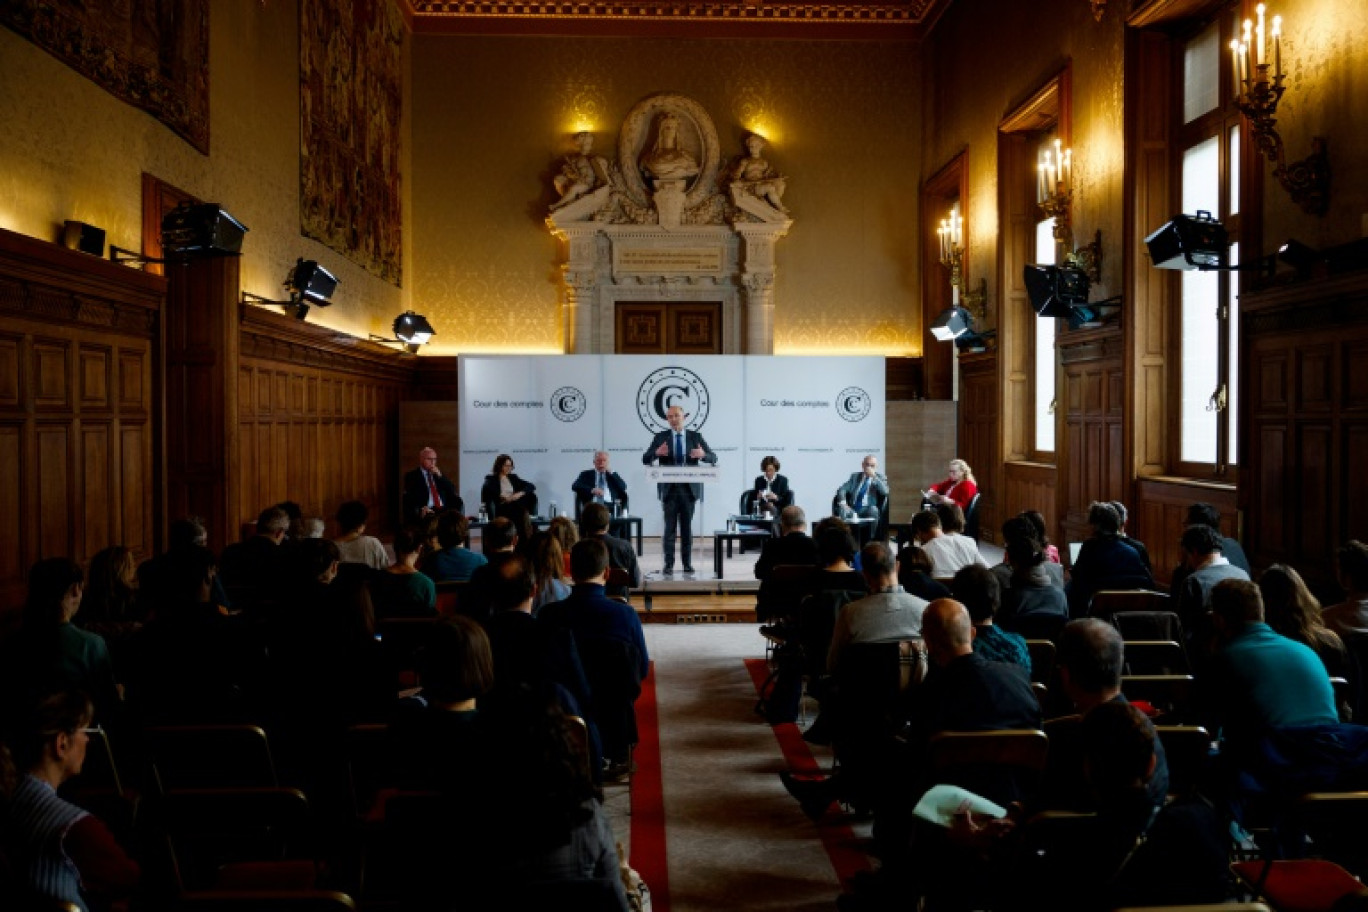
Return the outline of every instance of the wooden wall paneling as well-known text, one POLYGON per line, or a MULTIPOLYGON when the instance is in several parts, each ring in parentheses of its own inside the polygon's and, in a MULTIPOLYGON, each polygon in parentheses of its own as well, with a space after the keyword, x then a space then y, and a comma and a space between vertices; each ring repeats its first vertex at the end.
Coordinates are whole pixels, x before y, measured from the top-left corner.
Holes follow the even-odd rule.
POLYGON ((989 541, 998 541, 1001 522, 999 503, 1003 487, 1001 461, 999 454, 1000 443, 998 361, 997 352, 989 352, 960 355, 959 457, 965 460, 974 470, 981 496, 979 507, 981 537, 989 541))
POLYGON ((1363 468, 1368 465, 1368 420, 1361 419, 1354 421, 1345 421, 1342 432, 1343 455, 1340 460, 1336 487, 1342 494, 1343 509, 1339 525, 1335 532, 1336 543, 1355 539, 1368 542, 1368 473, 1363 468))
POLYGON ((1058 486, 1058 517, 1064 540, 1080 540, 1090 533, 1086 520, 1089 506, 1094 500, 1127 500, 1128 471, 1123 414, 1125 405, 1121 334, 1115 326, 1094 330, 1067 332, 1061 337, 1058 348, 1062 365, 1063 447, 1056 455, 1059 473, 1066 483, 1058 486))
POLYGON ((1131 512, 1133 526, 1139 520, 1139 527, 1145 530, 1143 535, 1136 531, 1136 537, 1145 543, 1150 553, 1156 579, 1164 588, 1169 584, 1172 570, 1182 561, 1178 543, 1183 531, 1187 510, 1192 503, 1203 502, 1212 504, 1220 513, 1222 534, 1239 538, 1240 525, 1234 489, 1226 485, 1166 478, 1140 478, 1136 484, 1136 506, 1131 512))
POLYGON ((1055 466, 1028 462, 1007 462, 1004 466, 1004 486, 1000 513, 1002 522, 1026 510, 1037 510, 1045 517, 1051 540, 1059 541, 1062 534, 1061 528, 1055 520, 1057 505, 1057 470, 1055 466))
POLYGON ((81 562, 110 544, 123 544, 150 555, 157 532, 153 521, 158 471, 151 445, 124 447, 124 428, 148 436, 159 419, 153 355, 160 330, 165 281, 133 269, 0 229, 0 631, 8 627, 24 597, 28 568, 39 558, 65 556, 81 562), (137 478, 139 484, 123 484, 125 478, 137 478))
POLYGON ((1298 421, 1294 426, 1293 462, 1296 494, 1290 504, 1285 497, 1282 509, 1290 513, 1298 553, 1295 557, 1299 570, 1319 576, 1333 575, 1333 551, 1342 543, 1335 540, 1335 530, 1340 510, 1332 502, 1337 486, 1334 471, 1334 426, 1327 421, 1298 421))

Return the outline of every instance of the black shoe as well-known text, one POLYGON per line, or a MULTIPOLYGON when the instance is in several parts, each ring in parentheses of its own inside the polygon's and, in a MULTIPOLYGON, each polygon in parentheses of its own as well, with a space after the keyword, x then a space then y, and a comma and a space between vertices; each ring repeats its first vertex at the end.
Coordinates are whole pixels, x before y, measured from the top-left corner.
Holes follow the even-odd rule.
POLYGON ((674 574, 672 567, 665 567, 661 572, 662 576, 666 578, 672 578, 674 574))
POLYGON ((786 789, 799 803, 805 815, 815 822, 822 818, 830 806, 838 797, 838 784, 834 778, 822 776, 818 778, 804 777, 810 774, 795 774, 789 770, 780 771, 780 778, 786 789))
POLYGON ((684 580, 692 580, 696 579, 696 575, 695 571, 691 568, 686 568, 683 573, 684 580))

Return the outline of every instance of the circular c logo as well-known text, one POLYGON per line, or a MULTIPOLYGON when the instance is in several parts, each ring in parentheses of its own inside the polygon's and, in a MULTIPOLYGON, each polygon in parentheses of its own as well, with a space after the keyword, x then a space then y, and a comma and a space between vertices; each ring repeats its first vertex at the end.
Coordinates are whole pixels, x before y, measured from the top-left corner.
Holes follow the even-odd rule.
POLYGON ((558 389, 550 396, 549 407, 554 417, 563 422, 572 422, 577 420, 585 413, 587 406, 587 400, 583 392, 574 387, 568 386, 558 389))
POLYGON ((708 417, 710 397, 706 386, 695 373, 683 367, 665 367, 657 370, 648 375, 639 388, 637 396, 638 415, 644 426, 653 433, 669 428, 667 413, 672 406, 680 406, 687 417, 686 428, 697 430, 704 425, 708 417))
POLYGON ((856 422, 863 420, 869 413, 872 407, 872 400, 868 393, 859 387, 848 387, 840 392, 836 398, 835 406, 838 413, 845 421, 856 422))

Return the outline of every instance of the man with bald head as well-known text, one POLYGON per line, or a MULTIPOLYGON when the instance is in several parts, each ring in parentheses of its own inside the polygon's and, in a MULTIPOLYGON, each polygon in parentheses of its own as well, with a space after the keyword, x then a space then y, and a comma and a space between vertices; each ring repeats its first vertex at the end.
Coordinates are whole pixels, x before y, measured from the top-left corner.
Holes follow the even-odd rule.
POLYGON ((600 450, 594 453, 593 468, 582 471, 572 486, 580 510, 592 503, 603 504, 608 507, 611 516, 614 503, 621 503, 625 511, 628 499, 626 483, 619 474, 610 470, 608 452, 600 450))
POLYGON ((418 455, 419 466, 405 474, 402 498, 403 523, 415 523, 432 514, 450 511, 464 513, 463 502, 451 481, 445 477, 437 466, 438 454, 432 447, 424 447, 418 455))

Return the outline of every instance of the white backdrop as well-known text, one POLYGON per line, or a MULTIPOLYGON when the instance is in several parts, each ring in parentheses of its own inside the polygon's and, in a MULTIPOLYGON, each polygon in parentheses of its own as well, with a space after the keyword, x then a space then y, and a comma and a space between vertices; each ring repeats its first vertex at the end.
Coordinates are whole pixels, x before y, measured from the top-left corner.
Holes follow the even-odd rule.
POLYGON ((655 490, 644 479, 642 458, 655 431, 665 427, 664 410, 677 403, 686 410, 689 428, 700 431, 716 455, 723 480, 705 489, 704 505, 695 516, 695 534, 710 535, 737 509, 740 492, 751 487, 764 455, 775 455, 811 522, 829 513, 834 490, 859 467, 862 456, 871 452, 884 461, 885 416, 884 360, 878 357, 703 356, 590 356, 473 356, 460 358, 460 492, 472 513, 478 506, 480 488, 498 453, 512 455, 518 476, 537 485, 539 512, 547 516, 553 501, 564 512, 572 512, 571 484, 580 471, 591 467, 593 451, 604 448, 628 486, 632 513, 643 518, 645 535, 660 535, 663 525, 655 490))

